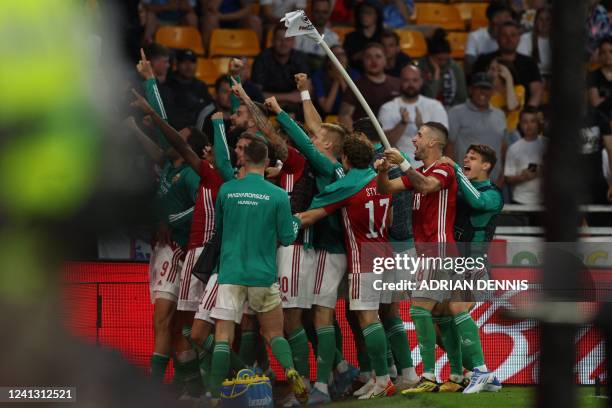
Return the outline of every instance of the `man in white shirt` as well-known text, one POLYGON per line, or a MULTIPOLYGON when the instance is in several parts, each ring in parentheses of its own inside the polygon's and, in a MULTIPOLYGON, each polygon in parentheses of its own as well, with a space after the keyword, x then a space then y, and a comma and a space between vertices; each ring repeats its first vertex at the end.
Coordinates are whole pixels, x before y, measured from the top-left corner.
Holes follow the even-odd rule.
POLYGON ((512 196, 513 202, 521 204, 542 204, 541 186, 540 184, 541 178, 543 157, 546 146, 546 140, 540 133, 540 124, 538 118, 538 109, 528 106, 521 112, 520 116, 519 127, 522 137, 508 148, 505 164, 505 178, 508 184, 513 186, 512 196))
POLYGON ((412 139, 422 124, 428 122, 439 122, 448 128, 448 117, 443 105, 438 101, 420 94, 423 82, 420 70, 415 65, 407 65, 402 69, 400 79, 401 83, 400 88, 401 95, 382 105, 379 111, 378 118, 391 145, 413 158, 415 149, 412 139))
MULTIPOLYGON (((312 3, 309 18, 319 33, 323 35, 324 40, 330 48, 340 44, 338 35, 327 25, 332 11, 332 6, 330 0, 313 0, 312 3)), ((307 35, 296 36, 294 48, 307 54, 312 64, 311 69, 314 70, 320 67, 325 59, 326 53, 321 45, 307 35)))
POLYGON ((506 22, 512 20, 511 10, 499 3, 491 3, 487 8, 486 13, 489 23, 488 27, 482 27, 469 33, 465 51, 464 67, 466 74, 469 74, 472 66, 478 56, 498 50, 498 45, 496 40, 498 29, 506 22))

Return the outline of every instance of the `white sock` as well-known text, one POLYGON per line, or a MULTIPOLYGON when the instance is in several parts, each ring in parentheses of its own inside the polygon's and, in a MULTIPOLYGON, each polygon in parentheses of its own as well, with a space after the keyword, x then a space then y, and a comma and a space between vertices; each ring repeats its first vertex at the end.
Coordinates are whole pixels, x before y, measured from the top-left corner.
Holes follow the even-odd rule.
POLYGON ((423 372, 422 377, 434 382, 436 382, 436 378, 434 373, 424 373, 423 372))
POLYGON ((386 387, 386 386, 390 380, 390 376, 389 375, 386 375, 382 376, 376 376, 376 383, 386 387))
POLYGON ((346 360, 341 360, 336 367, 337 372, 342 373, 348 371, 348 364, 346 360))
POLYGON ((482 372, 488 372, 488 370, 486 366, 487 365, 480 365, 482 366, 478 366, 474 368, 477 369, 482 372))
POLYGON ((316 389, 328 395, 329 395, 328 385, 323 383, 317 382, 315 382, 314 387, 316 389))
POLYGON ((417 380, 419 378, 416 373, 416 371, 414 367, 410 367, 402 369, 402 376, 404 380, 413 381, 417 380))
POLYGON ((176 353, 176 358, 178 362, 185 363, 193 360, 197 358, 196 350, 190 349, 189 350, 183 351, 176 353))

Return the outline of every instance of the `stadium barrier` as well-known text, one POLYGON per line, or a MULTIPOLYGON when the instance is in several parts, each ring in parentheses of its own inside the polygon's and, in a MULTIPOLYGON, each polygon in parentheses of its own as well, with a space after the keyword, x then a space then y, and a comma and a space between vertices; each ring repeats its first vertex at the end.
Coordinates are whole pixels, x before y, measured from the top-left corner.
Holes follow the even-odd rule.
MULTIPOLYGON (((148 267, 146 263, 108 262, 76 262, 67 264, 64 271, 63 307, 65 324, 72 333, 86 341, 102 346, 119 350, 128 361, 144 370, 148 369, 153 346, 152 307, 149 297, 148 276, 148 267)), ((505 317, 502 308, 503 302, 478 304, 471 314, 479 326, 487 364, 505 384, 534 384, 538 381, 539 330, 537 322, 529 320, 510 320, 505 317)), ((576 383, 581 384, 593 384, 597 377, 604 378, 604 344, 597 330, 589 325, 579 329, 576 338, 576 383)), ((342 329, 344 353, 350 363, 357 364, 352 335, 345 317, 345 301, 339 300, 337 307, 337 318, 342 329)), ((418 373, 421 365, 413 323, 409 320, 409 307, 406 303, 401 310, 412 349, 412 355, 418 373)), ((449 365, 446 357, 439 348, 437 352, 436 373, 439 378, 448 378, 449 365)), ((525 275, 531 273, 529 268, 499 268, 499 274, 525 275)), ((279 380, 283 377, 277 361, 271 361, 279 380)), ((311 377, 316 377, 315 361, 311 353, 311 377)))

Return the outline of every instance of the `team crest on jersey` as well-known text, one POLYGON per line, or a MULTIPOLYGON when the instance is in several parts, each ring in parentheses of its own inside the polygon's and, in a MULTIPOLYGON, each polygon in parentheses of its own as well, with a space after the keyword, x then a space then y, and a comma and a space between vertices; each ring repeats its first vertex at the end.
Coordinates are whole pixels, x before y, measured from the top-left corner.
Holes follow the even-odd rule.
POLYGON ((179 181, 179 180, 181 176, 181 174, 179 173, 175 175, 172 179, 172 184, 174 184, 179 181))

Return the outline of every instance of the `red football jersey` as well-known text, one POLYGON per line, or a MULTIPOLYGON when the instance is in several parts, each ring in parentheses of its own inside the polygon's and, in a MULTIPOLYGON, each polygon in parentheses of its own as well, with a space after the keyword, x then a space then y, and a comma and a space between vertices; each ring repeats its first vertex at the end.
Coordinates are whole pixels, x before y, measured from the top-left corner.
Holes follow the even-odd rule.
POLYGON ((200 179, 192 220, 188 249, 196 248, 201 246, 210 239, 215 227, 215 204, 218 192, 223 182, 219 173, 207 160, 202 160, 201 167, 199 171, 200 179))
POLYGON ((341 217, 344 227, 345 245, 347 252, 347 260, 349 273, 361 273, 372 272, 372 263, 367 260, 374 256, 385 256, 387 248, 389 223, 391 214, 391 200, 392 196, 378 193, 376 183, 376 177, 355 195, 338 202, 327 206, 323 209, 329 213, 341 208, 341 217), (368 246, 367 256, 362 255, 362 244, 380 244, 368 246))
POLYGON ((278 184, 282 188, 289 194, 293 191, 293 187, 296 181, 301 177, 305 164, 305 158, 300 154, 298 150, 288 145, 288 155, 279 174, 278 184))
MULTIPOLYGON (((454 169, 450 165, 439 163, 435 163, 426 169, 423 166, 415 170, 427 177, 434 177, 439 180, 442 185, 442 189, 434 193, 426 194, 415 192, 413 197, 412 218, 414 239, 415 243, 422 243, 429 242, 433 243, 450 242, 454 242, 453 230, 454 226, 456 209, 457 182, 454 169)), ((406 188, 412 190, 413 188, 407 176, 400 177, 406 188)))

